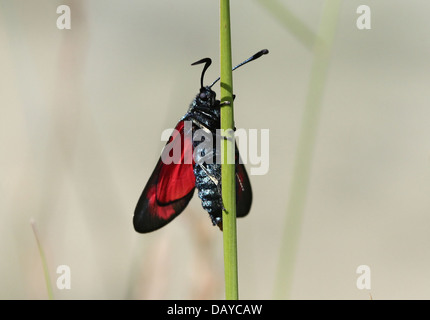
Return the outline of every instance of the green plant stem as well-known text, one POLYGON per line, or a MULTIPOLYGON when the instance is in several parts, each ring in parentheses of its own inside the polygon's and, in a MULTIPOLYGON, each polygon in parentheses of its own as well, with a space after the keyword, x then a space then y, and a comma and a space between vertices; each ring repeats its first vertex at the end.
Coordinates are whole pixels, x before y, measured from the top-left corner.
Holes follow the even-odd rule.
POLYGON ((283 299, 288 298, 291 290, 295 259, 300 235, 303 213, 305 205, 313 153, 316 137, 317 129, 321 111, 321 104, 323 95, 333 42, 336 30, 337 22, 342 0, 326 0, 323 11, 319 29, 317 41, 314 47, 314 56, 305 107, 294 165, 294 169, 291 187, 288 197, 287 214, 281 246, 281 251, 277 274, 275 289, 275 297, 283 299))
POLYGON ((46 285, 49 299, 52 300, 54 299, 53 291, 51 282, 46 258, 41 244, 39 238, 35 222, 33 219, 30 222, 33 232, 34 233, 38 248, 40 257, 41 257, 42 265, 44 273, 46 285))
POLYGON ((226 105, 221 108, 221 124, 222 134, 228 138, 222 141, 223 145, 223 161, 221 170, 222 178, 222 197, 225 210, 223 212, 223 237, 224 257, 225 279, 225 295, 227 300, 238 300, 238 278, 237 255, 236 209, 235 176, 234 151, 234 134, 233 129, 234 125, 233 106, 233 92, 232 69, 231 46, 230 15, 230 9, 229 0, 220 0, 220 50, 221 72, 221 102, 230 102, 230 104, 226 105))

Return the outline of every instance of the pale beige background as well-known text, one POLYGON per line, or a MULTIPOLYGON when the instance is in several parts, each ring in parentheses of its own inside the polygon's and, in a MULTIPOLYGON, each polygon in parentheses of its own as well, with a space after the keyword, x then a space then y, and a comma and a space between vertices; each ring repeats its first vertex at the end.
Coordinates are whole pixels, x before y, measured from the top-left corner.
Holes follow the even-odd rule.
MULTIPOLYGON (((101 0, 47 1, 0 0, 0 299, 45 299, 47 295, 40 258, 28 220, 35 218, 48 261, 56 299, 223 298, 222 234, 210 222, 197 197, 192 200, 188 209, 170 225, 152 234, 140 235, 134 232, 131 221, 136 202, 156 162, 162 147, 161 131, 175 125, 198 90, 201 68, 189 64, 208 55, 213 58, 213 66, 207 71, 206 84, 219 75, 218 1, 113 1, 101 0), (72 11, 72 31, 61 31, 56 28, 56 9, 59 4, 70 4, 72 11), (61 291, 55 288, 56 267, 62 264, 70 266, 72 273, 72 289, 61 291)), ((369 292, 376 299, 428 299, 430 295, 430 71, 429 2, 420 0, 396 0, 359 1, 347 0, 342 6, 324 98, 291 295, 292 299, 369 299, 369 292), (359 31, 355 26, 357 6, 368 3, 372 10, 372 31, 359 31), (361 291, 356 288, 356 267, 362 264, 370 265, 372 272, 372 289, 361 291)), ((312 60, 312 54, 256 1, 236 0, 231 3, 232 18, 233 62, 238 63, 261 48, 269 48, 270 54, 234 73, 236 125, 243 128, 270 129, 270 171, 266 176, 251 176, 255 201, 250 216, 238 222, 240 297, 244 299, 272 299, 293 163, 312 60)), ((283 1, 313 30, 317 30, 323 0, 283 1)))

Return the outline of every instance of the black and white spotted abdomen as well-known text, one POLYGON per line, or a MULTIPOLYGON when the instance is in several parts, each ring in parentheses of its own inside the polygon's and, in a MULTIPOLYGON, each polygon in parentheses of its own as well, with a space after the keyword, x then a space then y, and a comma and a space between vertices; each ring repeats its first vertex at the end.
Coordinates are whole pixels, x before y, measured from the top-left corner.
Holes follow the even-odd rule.
POLYGON ((209 214, 214 225, 218 224, 222 218, 222 210, 221 179, 221 165, 216 163, 218 152, 215 147, 211 150, 203 149, 199 149, 199 145, 196 143, 195 150, 195 158, 194 173, 196 181, 196 187, 198 190, 198 195, 202 202, 202 206, 209 214))

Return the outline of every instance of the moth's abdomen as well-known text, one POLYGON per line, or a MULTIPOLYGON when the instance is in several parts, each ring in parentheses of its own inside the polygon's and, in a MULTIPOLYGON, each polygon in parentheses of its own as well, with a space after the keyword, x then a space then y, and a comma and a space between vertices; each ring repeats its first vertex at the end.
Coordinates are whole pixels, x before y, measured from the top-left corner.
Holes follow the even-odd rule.
POLYGON ((196 181, 196 186, 198 190, 198 195, 202 202, 203 208, 209 213, 211 218, 214 225, 218 224, 221 219, 222 215, 222 200, 220 192, 221 189, 216 185, 221 183, 221 166, 218 164, 203 164, 204 170, 200 165, 196 163, 194 167, 194 173, 196 181))

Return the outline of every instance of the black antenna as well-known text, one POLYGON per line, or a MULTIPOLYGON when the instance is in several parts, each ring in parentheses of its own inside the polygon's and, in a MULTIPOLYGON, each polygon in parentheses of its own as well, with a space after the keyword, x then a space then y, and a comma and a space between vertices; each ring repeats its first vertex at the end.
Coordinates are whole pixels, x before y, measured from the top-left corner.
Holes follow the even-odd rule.
POLYGON ((212 62, 210 58, 204 58, 200 60, 191 64, 191 65, 195 65, 203 63, 205 63, 205 65, 202 72, 201 77, 201 88, 204 88, 203 81, 204 75, 206 71, 211 64, 211 62, 212 62))
MULTIPOLYGON (((270 53, 269 52, 267 49, 263 49, 244 61, 233 68, 232 71, 233 71, 247 63, 257 59, 263 55, 266 54, 270 53)), ((219 76, 209 87, 210 88, 217 82, 221 79, 220 78, 219 76)), ((205 69, 204 70, 205 72, 205 69)), ((202 78, 203 80, 203 77, 202 78)))

